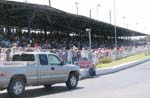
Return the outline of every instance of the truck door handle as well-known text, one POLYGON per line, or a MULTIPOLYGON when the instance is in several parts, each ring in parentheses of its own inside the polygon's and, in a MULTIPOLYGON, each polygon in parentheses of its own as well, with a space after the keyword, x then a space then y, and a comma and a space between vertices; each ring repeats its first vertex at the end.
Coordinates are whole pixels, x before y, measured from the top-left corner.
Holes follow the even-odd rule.
POLYGON ((51 70, 55 70, 55 68, 53 67, 51 67, 51 70))

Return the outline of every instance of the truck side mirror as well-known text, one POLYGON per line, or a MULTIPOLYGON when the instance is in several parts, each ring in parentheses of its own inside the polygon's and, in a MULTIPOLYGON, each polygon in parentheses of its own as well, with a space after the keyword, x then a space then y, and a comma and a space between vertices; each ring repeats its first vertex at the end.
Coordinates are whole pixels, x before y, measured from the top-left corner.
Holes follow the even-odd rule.
POLYGON ((62 60, 61 65, 65 65, 66 63, 67 62, 63 61, 62 60))

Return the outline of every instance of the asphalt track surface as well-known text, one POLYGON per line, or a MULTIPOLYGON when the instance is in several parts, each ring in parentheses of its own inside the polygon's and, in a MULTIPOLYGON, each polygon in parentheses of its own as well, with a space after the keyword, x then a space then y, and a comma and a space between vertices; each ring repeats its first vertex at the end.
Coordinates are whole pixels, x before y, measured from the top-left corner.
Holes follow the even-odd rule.
MULTIPOLYGON (((42 86, 34 87, 28 87, 23 97, 21 98, 150 98, 150 61, 148 61, 146 62, 133 67, 118 72, 105 75, 98 76, 93 78, 89 78, 81 80, 79 82, 77 89, 73 90, 68 90, 65 85, 66 84, 58 84, 51 87, 53 88, 49 88, 47 89, 42 86)), ((0 98, 11 98, 7 93, 6 91, 0 91, 0 98)))

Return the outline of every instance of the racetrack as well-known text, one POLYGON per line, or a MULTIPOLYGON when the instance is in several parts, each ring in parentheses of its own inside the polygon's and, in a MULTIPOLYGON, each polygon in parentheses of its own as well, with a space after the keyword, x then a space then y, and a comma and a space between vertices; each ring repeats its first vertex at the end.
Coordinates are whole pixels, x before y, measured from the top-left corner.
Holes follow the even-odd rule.
MULTIPOLYGON (((148 61, 146 62, 141 64, 137 66, 121 71, 114 73, 111 74, 98 76, 99 77, 85 79, 80 81, 77 89, 69 91, 66 87, 65 84, 59 84, 55 85, 51 88, 47 89, 43 88, 43 86, 33 87, 28 87, 26 92, 23 97, 24 98, 149 98, 150 94, 150 62, 148 61)), ((6 92, 7 91, 1 91, 0 94, 0 98, 10 98, 6 92)))

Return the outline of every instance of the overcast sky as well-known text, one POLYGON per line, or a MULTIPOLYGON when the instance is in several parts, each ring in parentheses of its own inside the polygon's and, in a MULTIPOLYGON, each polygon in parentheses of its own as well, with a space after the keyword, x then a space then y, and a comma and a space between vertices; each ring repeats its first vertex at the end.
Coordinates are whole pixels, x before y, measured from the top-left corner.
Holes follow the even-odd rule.
MULTIPOLYGON (((138 31, 150 34, 150 24, 149 26, 150 18, 150 12, 148 11, 150 8, 149 0, 115 0, 116 2, 116 25, 138 31)), ((111 14, 112 24, 114 24, 114 0, 51 0, 51 6, 58 9, 71 13, 75 14, 77 13, 76 8, 75 2, 76 2, 80 3, 78 5, 79 15, 81 15, 89 17, 89 10, 91 9, 92 14, 92 18, 95 19, 109 23, 110 23, 110 15, 109 13, 111 9, 111 14), (98 7, 97 5, 99 4, 100 6, 98 7), (97 12, 98 10, 98 14, 97 12)), ((49 4, 49 0, 27 0, 28 3, 33 3, 47 5, 49 4)), ((9 0, 12 1, 16 1, 23 2, 26 0, 9 0)))

